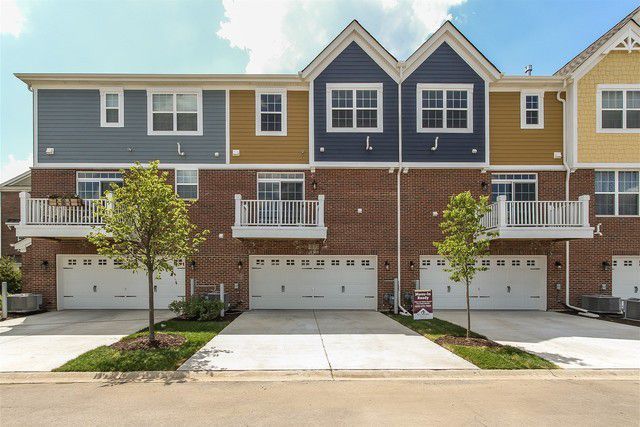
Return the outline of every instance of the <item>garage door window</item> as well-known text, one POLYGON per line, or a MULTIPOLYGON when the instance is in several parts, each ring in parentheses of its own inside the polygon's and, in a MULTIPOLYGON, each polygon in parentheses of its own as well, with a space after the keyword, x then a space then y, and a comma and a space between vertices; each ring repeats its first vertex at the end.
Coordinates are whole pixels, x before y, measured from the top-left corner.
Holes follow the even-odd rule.
POLYGON ((533 201, 537 200, 537 174, 492 174, 492 188, 491 201, 496 203, 498 196, 502 195, 506 196, 506 201, 533 201))
POLYGON ((636 216, 640 214, 640 185, 639 178, 640 172, 636 171, 597 171, 595 175, 595 184, 596 214, 605 216, 609 215, 614 216, 626 216, 624 215, 636 216))
POLYGON ((105 195, 106 191, 110 190, 112 184, 117 186, 121 185, 123 181, 121 172, 77 172, 77 193, 80 198, 85 199, 98 199, 105 195))

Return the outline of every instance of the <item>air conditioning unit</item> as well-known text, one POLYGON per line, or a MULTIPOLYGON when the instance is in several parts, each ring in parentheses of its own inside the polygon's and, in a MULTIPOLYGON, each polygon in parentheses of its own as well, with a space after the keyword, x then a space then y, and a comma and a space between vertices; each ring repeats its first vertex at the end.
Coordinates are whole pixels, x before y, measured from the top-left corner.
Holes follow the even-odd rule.
POLYGON ((618 297, 614 297, 610 295, 582 295, 582 308, 594 313, 601 313, 618 314, 622 311, 620 309, 621 299, 618 297))
POLYGON ((625 301, 625 319, 636 320, 640 320, 640 298, 630 298, 625 301))
POLYGON ((7 296, 7 306, 8 312, 13 313, 26 313, 40 310, 42 303, 42 294, 24 293, 19 294, 13 294, 7 296))

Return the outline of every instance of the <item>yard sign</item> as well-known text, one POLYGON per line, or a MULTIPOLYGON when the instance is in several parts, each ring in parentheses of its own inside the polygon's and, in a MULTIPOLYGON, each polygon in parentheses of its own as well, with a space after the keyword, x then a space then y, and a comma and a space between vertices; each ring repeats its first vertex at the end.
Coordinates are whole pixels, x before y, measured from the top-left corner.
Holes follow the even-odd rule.
POLYGON ((433 309, 432 290, 430 289, 428 290, 414 290, 413 307, 413 316, 414 320, 418 320, 433 319, 433 309))

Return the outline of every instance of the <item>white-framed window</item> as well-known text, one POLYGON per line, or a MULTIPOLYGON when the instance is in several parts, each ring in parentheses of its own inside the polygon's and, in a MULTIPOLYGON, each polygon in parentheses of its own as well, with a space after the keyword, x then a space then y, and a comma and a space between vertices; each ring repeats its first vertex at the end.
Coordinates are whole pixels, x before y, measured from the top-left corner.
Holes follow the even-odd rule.
POLYGON ((122 88, 100 88, 100 127, 124 127, 124 92, 122 88))
POLYGON ((383 132, 383 83, 332 83, 326 85, 326 124, 327 132, 364 132, 379 133, 383 132))
POLYGON ((172 89, 147 89, 147 105, 148 135, 203 135, 202 102, 202 91, 198 89, 181 89, 170 90, 172 89))
POLYGON ((436 84, 418 83, 416 87, 416 124, 418 133, 473 133, 473 84, 436 84))
POLYGON ((257 89, 255 92, 256 130, 256 136, 287 136, 287 93, 286 89, 257 89))
POLYGON ((175 170, 175 184, 176 194, 181 198, 194 200, 198 199, 198 169, 187 169, 183 170, 175 170))
POLYGON ((597 110, 596 117, 597 133, 640 133, 640 84, 620 84, 618 85, 598 85, 596 97, 597 110))
POLYGON ((105 172, 101 171, 97 172, 90 172, 77 172, 76 177, 76 194, 82 199, 98 199, 104 195, 106 191, 111 190, 111 184, 122 185, 123 180, 121 172, 105 172))
POLYGON ((257 195, 258 200, 304 200, 304 173, 296 172, 259 172, 257 176, 257 195))
POLYGON ((640 171, 620 171, 611 170, 607 171, 595 171, 595 189, 596 215, 601 216, 636 216, 640 215, 640 171))
POLYGON ((492 174, 491 186, 492 184, 491 201, 496 202, 498 196, 502 195, 506 196, 506 201, 533 201, 537 200, 537 174, 525 173, 497 173, 499 174, 492 174))
POLYGON ((521 92, 520 97, 520 107, 521 129, 544 129, 544 92, 521 92))

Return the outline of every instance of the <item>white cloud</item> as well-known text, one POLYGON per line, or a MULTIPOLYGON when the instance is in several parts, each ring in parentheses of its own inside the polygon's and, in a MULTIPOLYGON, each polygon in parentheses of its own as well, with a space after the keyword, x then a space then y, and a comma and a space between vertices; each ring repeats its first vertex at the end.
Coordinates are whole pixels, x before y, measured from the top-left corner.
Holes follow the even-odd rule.
POLYGON ((286 0, 265 0, 258 2, 250 0, 223 0, 225 19, 221 21, 217 35, 229 41, 231 46, 246 51, 249 59, 245 72, 254 73, 297 72, 308 64, 352 19, 356 19, 393 54, 400 59, 404 59, 447 19, 451 19, 450 8, 462 4, 467 0, 336 0, 314 1, 286 0))
POLYGON ((15 37, 19 37, 25 25, 26 19, 18 5, 16 0, 0 0, 0 34, 10 34, 15 37))
POLYGON ((2 165, 0 169, 0 182, 3 182, 12 178, 28 170, 32 165, 32 153, 29 153, 25 159, 16 159, 14 155, 10 154, 8 156, 8 162, 2 165))

